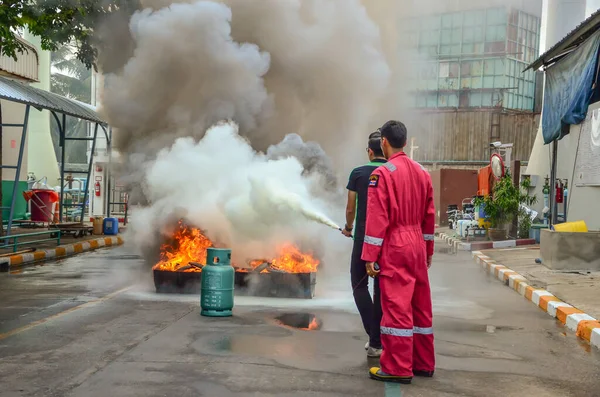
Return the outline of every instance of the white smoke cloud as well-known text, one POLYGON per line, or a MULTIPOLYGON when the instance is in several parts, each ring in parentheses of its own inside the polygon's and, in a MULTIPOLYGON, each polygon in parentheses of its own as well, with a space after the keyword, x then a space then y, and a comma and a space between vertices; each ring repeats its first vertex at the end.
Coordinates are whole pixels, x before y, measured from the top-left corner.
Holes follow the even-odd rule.
POLYGON ((319 176, 314 174, 305 175, 303 167, 295 157, 289 157, 273 160, 262 153, 255 152, 246 140, 239 136, 237 126, 231 123, 223 123, 210 129, 199 143, 190 138, 179 138, 171 148, 162 150, 155 159, 145 164, 143 184, 146 196, 153 205, 135 210, 131 225, 133 232, 131 236, 138 247, 154 243, 154 231, 172 222, 174 214, 184 217, 187 224, 206 230, 210 239, 234 248, 234 259, 241 263, 248 259, 275 255, 276 248, 286 241, 300 241, 319 234, 319 228, 324 229, 323 225, 311 224, 310 220, 325 223, 332 222, 324 215, 327 205, 310 194, 311 185, 319 183, 319 176))

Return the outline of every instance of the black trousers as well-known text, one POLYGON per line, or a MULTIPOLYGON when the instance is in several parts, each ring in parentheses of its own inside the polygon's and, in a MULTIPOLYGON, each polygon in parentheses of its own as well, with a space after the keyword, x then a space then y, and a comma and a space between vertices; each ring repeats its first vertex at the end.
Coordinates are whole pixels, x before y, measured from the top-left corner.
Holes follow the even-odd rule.
POLYGON ((351 280, 355 302, 360 314, 364 328, 370 339, 370 347, 381 349, 380 330, 380 326, 382 315, 379 285, 379 280, 375 277, 374 288, 374 296, 372 300, 368 287, 369 277, 366 271, 366 262, 361 259, 362 254, 363 240, 354 240, 351 263, 351 280))

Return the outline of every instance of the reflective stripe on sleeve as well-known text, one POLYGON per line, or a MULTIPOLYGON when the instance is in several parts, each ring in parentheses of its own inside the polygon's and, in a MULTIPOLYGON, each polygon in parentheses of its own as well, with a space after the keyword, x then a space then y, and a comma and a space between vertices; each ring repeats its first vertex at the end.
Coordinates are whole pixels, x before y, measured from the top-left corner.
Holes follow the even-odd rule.
POLYGON ((432 335, 433 333, 433 328, 431 327, 426 328, 418 327, 414 327, 414 332, 415 334, 428 335, 432 335))
POLYGON ((384 240, 381 238, 372 237, 367 235, 365 235, 364 242, 371 245, 378 246, 382 246, 384 240))
POLYGON ((424 234, 423 236, 425 241, 434 241, 435 237, 433 234, 424 234))
POLYGON ((388 162, 382 165, 389 170, 391 172, 393 172, 397 170, 396 166, 390 162, 388 162))
POLYGON ((412 337, 413 335, 413 329, 404 329, 385 327, 381 326, 383 327, 380 327, 381 334, 386 335, 396 336, 403 337, 412 337))

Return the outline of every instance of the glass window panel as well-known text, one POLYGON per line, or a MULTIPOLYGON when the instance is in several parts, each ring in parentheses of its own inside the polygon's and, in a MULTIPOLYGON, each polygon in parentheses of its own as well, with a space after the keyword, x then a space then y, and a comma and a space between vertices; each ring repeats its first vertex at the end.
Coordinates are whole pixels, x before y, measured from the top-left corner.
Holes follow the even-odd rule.
POLYGON ((442 27, 445 28, 451 28, 452 26, 452 15, 450 14, 446 14, 442 15, 442 27))
POLYGON ((428 81, 428 89, 431 90, 435 90, 437 91, 439 87, 438 86, 438 80, 436 79, 432 79, 428 81))
POLYGON ((439 65, 439 70, 438 77, 442 78, 446 78, 449 77, 450 70, 450 66, 448 62, 441 62, 439 65))
POLYGON ((450 51, 451 55, 460 55, 461 53, 461 45, 459 44, 457 45, 452 45, 450 51))
POLYGON ((450 44, 452 40, 452 30, 448 29, 443 29, 441 35, 442 33, 441 40, 442 44, 450 44))
POLYGON ((496 30, 495 26, 488 26, 486 29, 486 40, 487 42, 491 42, 496 41, 496 30))
POLYGON ((497 75, 504 75, 505 72, 504 59, 497 59, 493 62, 495 63, 494 68, 494 74, 497 75))
POLYGON ((506 8, 499 8, 498 11, 498 23, 505 25, 508 21, 508 12, 506 8))
POLYGON ((474 30, 474 41, 477 42, 481 42, 485 41, 485 29, 482 27, 475 27, 474 30))
POLYGON ((501 25, 496 27, 496 36, 498 41, 506 41, 506 30, 507 30, 505 25, 501 25))
POLYGON ((484 92, 481 96, 482 101, 481 106, 484 107, 491 107, 492 105, 492 95, 491 93, 484 92))
POLYGON ((463 31, 463 42, 466 43, 471 43, 475 41, 475 37, 474 35, 475 31, 474 28, 469 28, 465 27, 463 31))
POLYGON ((467 89, 471 88, 471 78, 467 77, 462 77, 461 80, 461 89, 467 89))
POLYGON ((508 42, 508 46, 507 53, 508 51, 508 56, 512 57, 516 56, 517 48, 516 43, 512 41, 510 41, 508 42))
POLYGON ((426 100, 425 96, 421 94, 422 95, 417 95, 417 101, 416 99, 417 107, 426 107, 426 100))
POLYGON ((486 15, 484 10, 480 10, 478 11, 474 11, 475 25, 478 26, 483 25, 485 22, 486 15))
POLYGON ((472 61, 471 65, 472 71, 471 75, 474 76, 481 76, 482 72, 482 61, 472 61))
POLYGON ((453 25, 454 27, 461 26, 463 22, 463 14, 460 12, 458 13, 453 14, 453 25))
POLYGON ((494 9, 488 9, 486 13, 486 25, 491 25, 496 24, 496 10, 494 9))
POLYGON ((459 102, 459 107, 468 107, 469 105, 470 92, 461 92, 459 102))
POLYGON ((492 76, 484 76, 483 81, 483 88, 493 88, 494 86, 494 77, 492 76))
POLYGON ((493 75, 494 73, 494 60, 485 60, 484 63, 484 75, 486 76, 493 75))
POLYGON ((459 76, 459 74, 460 64, 457 62, 451 62, 449 68, 449 77, 450 77, 454 78, 459 76))
POLYGON ((447 107, 448 105, 448 95, 442 94, 440 94, 438 98, 438 106, 441 107, 447 107))
POLYGON ((442 56, 443 55, 450 55, 450 49, 451 47, 447 45, 442 45, 440 51, 442 56))
POLYGON ((472 63, 469 61, 463 61, 460 66, 460 70, 462 78, 463 77, 472 75, 471 74, 471 69, 472 63))
POLYGON ((474 89, 481 89, 482 87, 482 78, 480 77, 473 77, 471 81, 471 88, 474 89))
POLYGON ((448 103, 450 107, 458 107, 459 103, 459 99, 458 94, 451 94, 448 99, 448 103))
POLYGON ((474 49, 473 54, 482 54, 484 49, 484 43, 475 43, 474 45, 474 49))
POLYGON ((464 13, 464 25, 467 26, 472 26, 476 24, 476 13, 472 11, 468 11, 464 13))
POLYGON ((473 54, 474 52, 474 45, 472 44, 467 44, 463 43, 462 48, 462 53, 465 54, 473 54))
POLYGON ((452 32, 452 43, 461 43, 462 39, 462 31, 459 27, 459 29, 453 29, 452 32))
POLYGON ((504 88, 505 86, 505 77, 503 76, 496 76, 494 79, 494 88, 504 88))
POLYGON ((518 31, 517 27, 513 25, 509 25, 508 28, 508 39, 513 41, 517 41, 518 35, 518 31))
POLYGON ((479 93, 471 93, 469 102, 469 106, 472 107, 481 107, 481 94, 479 93))
POLYGON ((433 108, 437 107, 437 94, 428 94, 427 97, 427 102, 426 106, 429 108, 433 108))

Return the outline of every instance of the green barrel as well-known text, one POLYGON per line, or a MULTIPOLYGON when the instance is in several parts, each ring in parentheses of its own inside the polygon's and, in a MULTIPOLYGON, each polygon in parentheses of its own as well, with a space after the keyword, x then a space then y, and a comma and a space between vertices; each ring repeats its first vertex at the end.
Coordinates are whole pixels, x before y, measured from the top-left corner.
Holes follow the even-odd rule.
POLYGON ((206 265, 202 270, 201 293, 201 315, 211 317, 225 317, 232 316, 232 309, 234 305, 234 289, 235 273, 234 269, 231 265, 231 250, 227 249, 208 248, 207 253, 207 261, 206 265))

